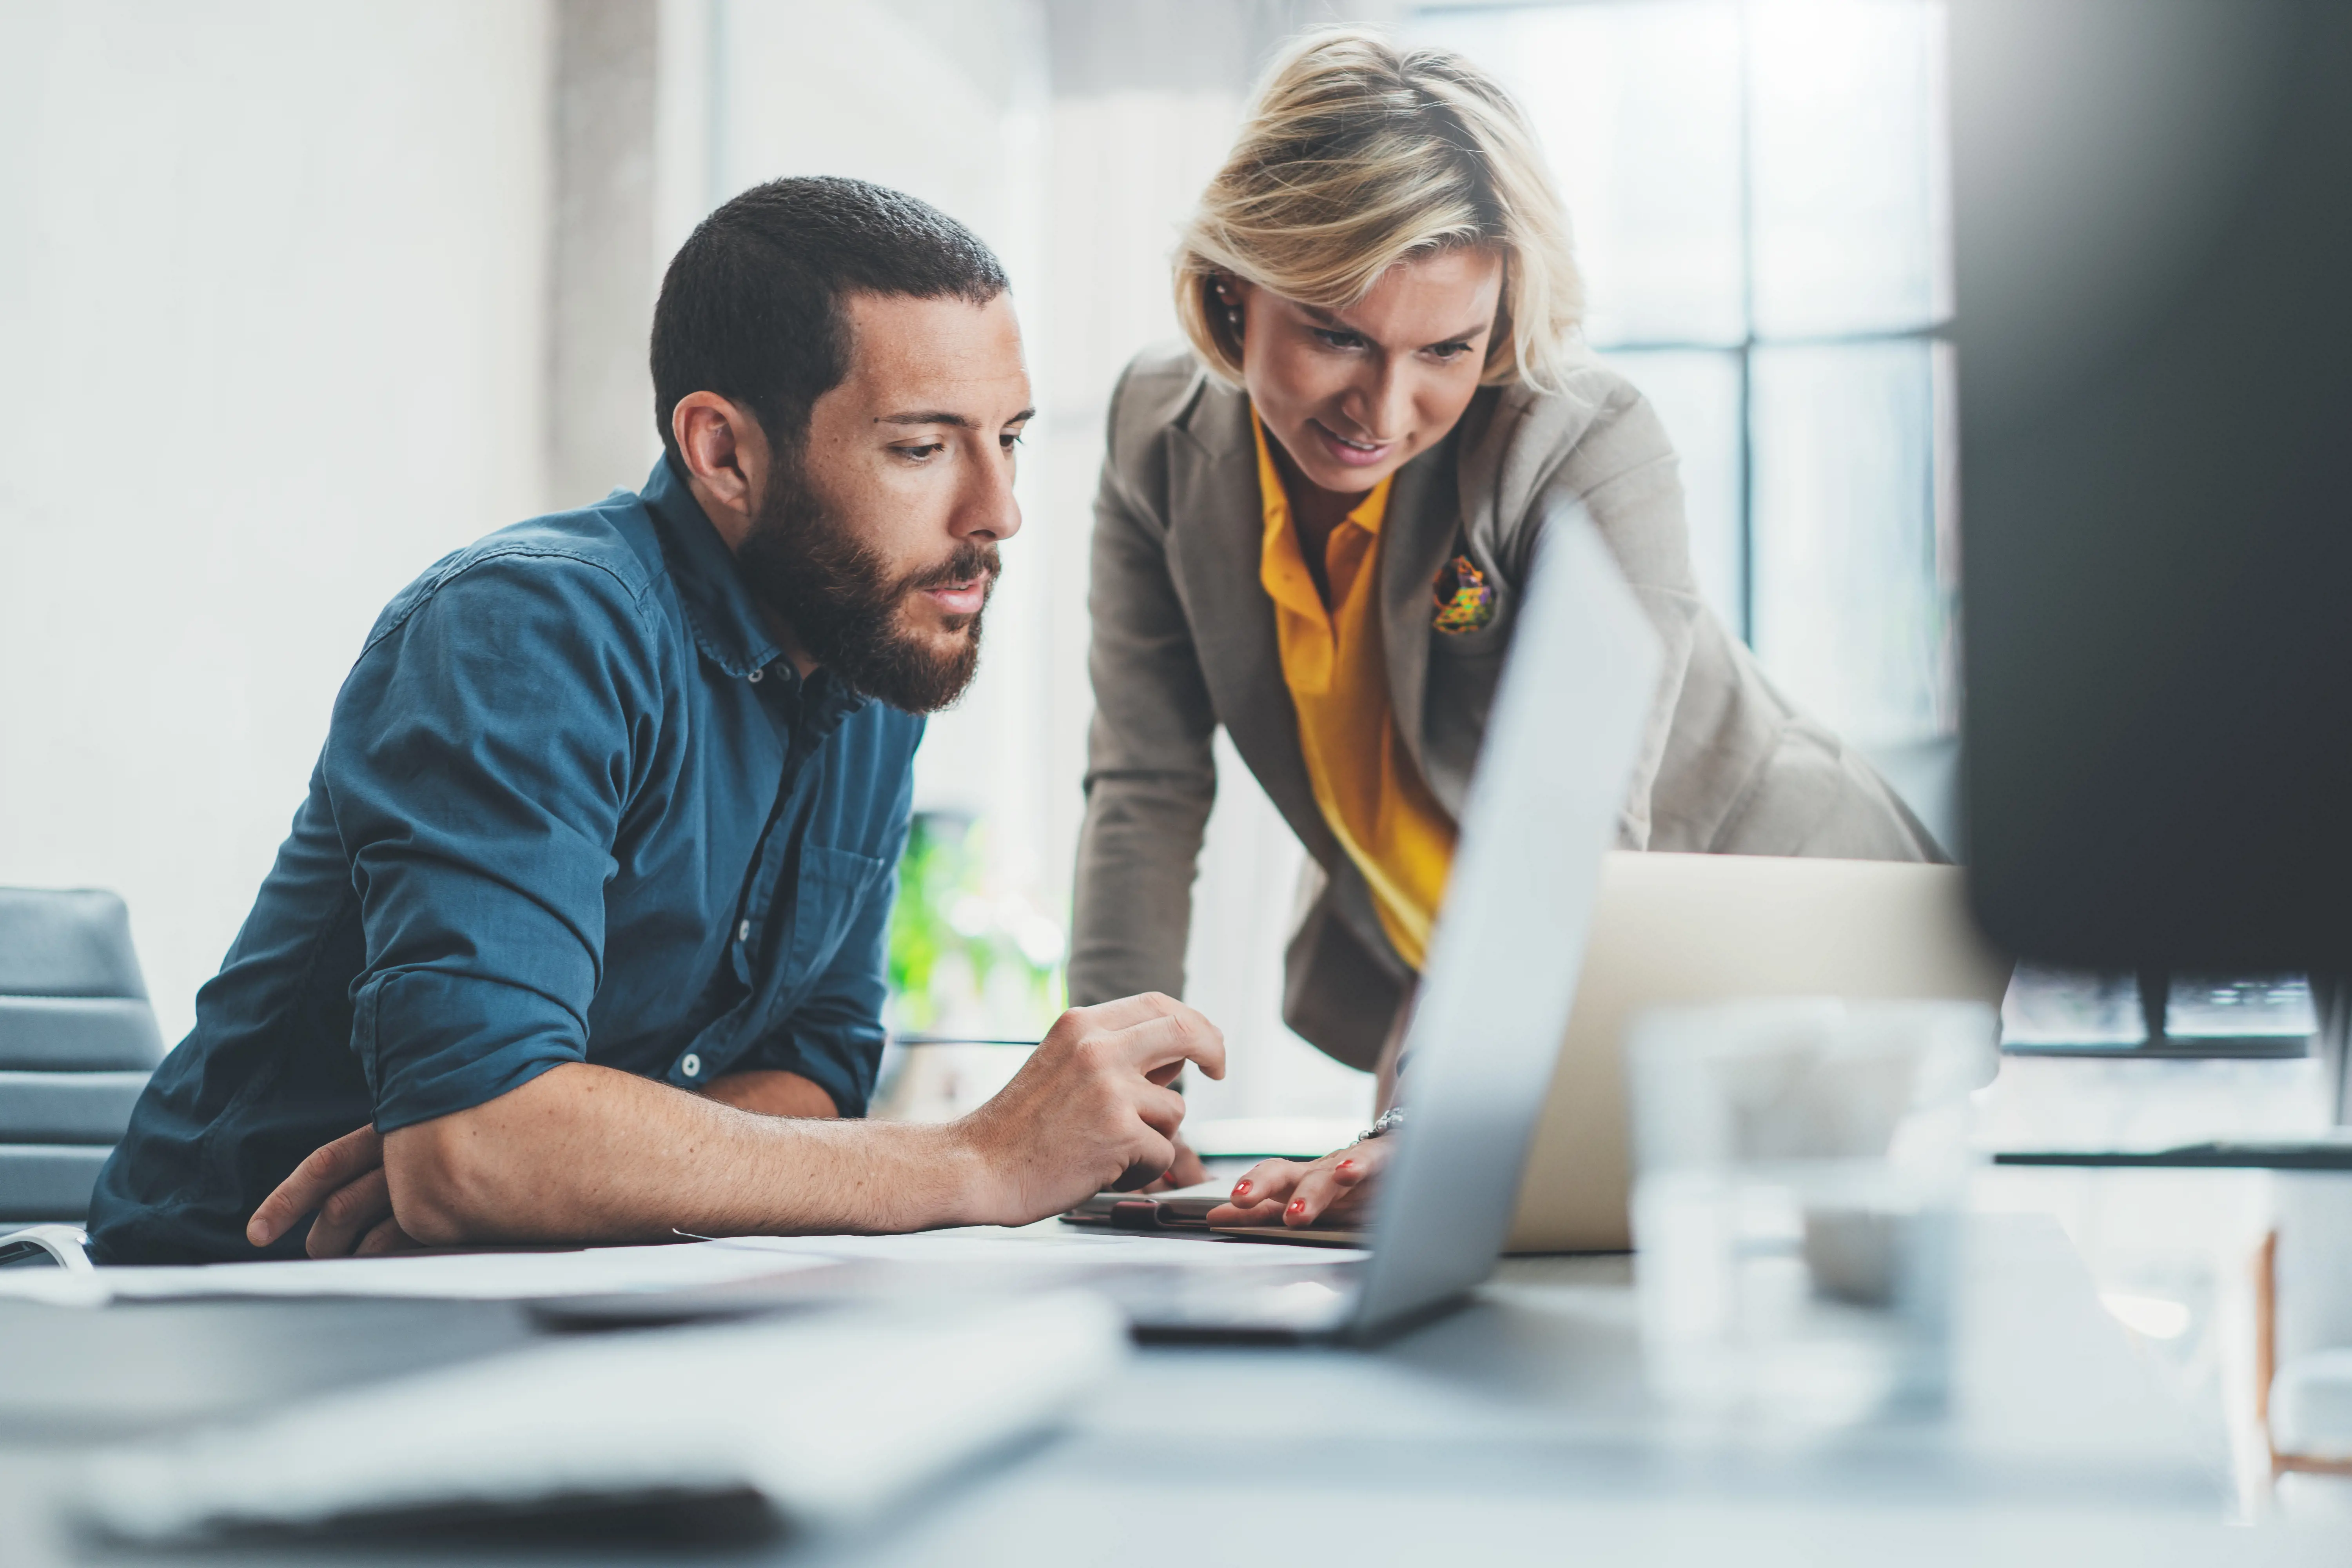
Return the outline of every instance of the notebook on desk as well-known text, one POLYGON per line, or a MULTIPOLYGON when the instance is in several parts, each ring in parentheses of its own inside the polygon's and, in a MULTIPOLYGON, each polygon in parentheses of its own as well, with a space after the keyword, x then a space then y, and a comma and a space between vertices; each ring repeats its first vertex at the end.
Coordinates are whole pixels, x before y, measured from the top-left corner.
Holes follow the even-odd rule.
POLYGON ((1228 1200, 1222 1183, 1215 1193, 1181 1192, 1150 1198, 1113 1192, 1100 1194, 1061 1216, 1065 1222, 1075 1226, 1167 1236, 1228 1237, 1245 1241, 1265 1241, 1311 1246, 1361 1247, 1370 1246, 1370 1230, 1360 1227, 1279 1227, 1210 1224, 1209 1214, 1228 1200))

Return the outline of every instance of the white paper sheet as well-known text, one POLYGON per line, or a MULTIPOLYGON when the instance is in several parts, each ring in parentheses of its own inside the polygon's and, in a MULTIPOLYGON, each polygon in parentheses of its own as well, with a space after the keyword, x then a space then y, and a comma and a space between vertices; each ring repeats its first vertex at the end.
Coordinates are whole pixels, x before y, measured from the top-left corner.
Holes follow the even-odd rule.
POLYGON ((841 1236, 730 1238, 717 1244, 757 1252, 841 1261, 966 1262, 1015 1261, 1026 1258, 1076 1259, 1087 1264, 1139 1263, 1228 1268, 1270 1268, 1333 1264, 1370 1257, 1363 1249, 1292 1246, 1083 1229, 1056 1223, 1017 1229, 972 1227, 891 1236, 841 1236))
POLYGON ((211 1298, 353 1297, 464 1300, 520 1300, 689 1289, 824 1267, 831 1260, 820 1252, 754 1252, 727 1242, 694 1241, 661 1246, 600 1247, 569 1251, 495 1252, 168 1267, 102 1268, 88 1275, 27 1268, 0 1270, 0 1294, 75 1305, 99 1305, 109 1301, 211 1298))

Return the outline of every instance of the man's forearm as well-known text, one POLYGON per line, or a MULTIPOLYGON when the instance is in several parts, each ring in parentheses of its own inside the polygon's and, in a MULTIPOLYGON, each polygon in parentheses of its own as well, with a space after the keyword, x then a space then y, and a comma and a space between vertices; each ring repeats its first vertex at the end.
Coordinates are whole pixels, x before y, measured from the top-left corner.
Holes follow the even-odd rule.
POLYGON ((383 1143, 394 1214, 407 1234, 428 1246, 491 1241, 670 1239, 676 1231, 701 1235, 903 1230, 990 1220, 984 1169, 964 1140, 950 1127, 790 1119, 752 1113, 614 1069, 577 1063, 561 1066, 484 1105, 390 1132, 383 1143))
POLYGON ((707 1099, 766 1116, 832 1119, 841 1114, 831 1094, 813 1080, 798 1073, 778 1069, 754 1069, 723 1075, 713 1079, 703 1093, 707 1099))

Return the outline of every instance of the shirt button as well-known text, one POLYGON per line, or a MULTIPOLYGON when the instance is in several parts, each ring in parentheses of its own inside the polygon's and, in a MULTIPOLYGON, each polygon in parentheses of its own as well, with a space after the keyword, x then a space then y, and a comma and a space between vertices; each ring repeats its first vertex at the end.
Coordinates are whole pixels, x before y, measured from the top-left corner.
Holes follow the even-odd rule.
POLYGON ((737 942, 747 942, 751 929, 750 921, 746 919, 740 922, 737 932, 737 942))
POLYGON ((764 670, 759 668, 755 668, 749 671, 747 679, 754 684, 762 680, 764 674, 764 670))
POLYGON ((679 1065, 682 1072, 689 1078, 699 1076, 702 1065, 698 1054, 689 1053, 682 1058, 679 1065))

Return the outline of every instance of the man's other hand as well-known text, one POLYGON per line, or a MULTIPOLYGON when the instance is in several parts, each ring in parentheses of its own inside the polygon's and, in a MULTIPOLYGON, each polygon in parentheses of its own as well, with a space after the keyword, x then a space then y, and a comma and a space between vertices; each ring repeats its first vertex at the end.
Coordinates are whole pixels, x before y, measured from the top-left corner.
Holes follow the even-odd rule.
POLYGON ((383 1167, 381 1137, 373 1126, 363 1126, 314 1151, 258 1205, 247 1224, 247 1237, 257 1248, 271 1245, 313 1210, 319 1214, 307 1237, 306 1250, 312 1258, 383 1254, 416 1247, 393 1216, 393 1204, 383 1167))
POLYGON ((1224 1076, 1224 1049, 1221 1032, 1197 1011, 1160 994, 1152 993, 1065 1012, 1010 1084, 956 1127, 978 1162, 982 1223, 1024 1224, 1063 1211, 1106 1188, 1136 1189, 1167 1172, 1178 1158, 1177 1134, 1186 1102, 1171 1085, 1188 1061, 1214 1079, 1224 1076))
POLYGON ((1145 1194, 1176 1191, 1200 1184, 1208 1179, 1207 1168, 1202 1159, 1180 1134, 1174 1141, 1174 1161, 1157 1180, 1139 1190, 1145 1194))

